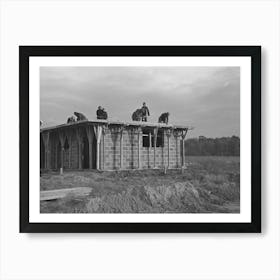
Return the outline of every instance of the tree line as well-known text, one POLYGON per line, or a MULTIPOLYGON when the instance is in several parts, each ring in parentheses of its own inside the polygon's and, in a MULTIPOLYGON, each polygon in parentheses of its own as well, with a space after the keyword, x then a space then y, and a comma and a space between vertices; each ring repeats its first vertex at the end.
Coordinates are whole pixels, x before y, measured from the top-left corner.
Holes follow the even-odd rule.
POLYGON ((240 138, 236 136, 229 137, 215 138, 209 138, 202 136, 197 137, 199 138, 190 138, 185 141, 185 147, 186 155, 195 156, 240 156, 240 138))

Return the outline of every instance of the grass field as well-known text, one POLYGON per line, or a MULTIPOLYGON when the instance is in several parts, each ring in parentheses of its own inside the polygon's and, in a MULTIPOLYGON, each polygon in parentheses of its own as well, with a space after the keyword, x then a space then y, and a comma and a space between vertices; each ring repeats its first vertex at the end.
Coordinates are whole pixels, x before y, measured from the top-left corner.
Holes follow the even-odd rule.
POLYGON ((240 162, 239 157, 189 157, 186 158, 187 168, 182 175, 178 170, 168 170, 166 175, 162 170, 154 170, 110 172, 92 172, 86 171, 66 172, 62 175, 54 173, 42 174, 40 184, 41 191, 56 189, 83 187, 88 187, 92 188, 90 194, 86 195, 67 195, 66 197, 55 200, 45 201, 41 201, 41 213, 48 213, 163 213, 234 213, 239 212, 240 190, 240 162))

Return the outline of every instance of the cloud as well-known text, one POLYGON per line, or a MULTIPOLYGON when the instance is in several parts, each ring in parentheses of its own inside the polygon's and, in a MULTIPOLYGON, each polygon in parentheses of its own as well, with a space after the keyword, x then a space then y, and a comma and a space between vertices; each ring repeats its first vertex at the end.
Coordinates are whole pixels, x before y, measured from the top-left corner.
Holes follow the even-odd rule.
POLYGON ((64 123, 68 117, 75 111, 83 112, 90 119, 96 119, 95 113, 98 105, 105 107, 111 119, 127 121, 131 119, 132 112, 146 102, 150 109, 151 113, 150 121, 156 122, 160 114, 166 111, 170 111, 170 123, 188 125, 193 125, 197 128, 192 132, 192 136, 204 135, 213 137, 239 135, 240 111, 240 78, 239 67, 41 67, 40 74, 40 101, 41 118, 46 125, 51 125, 64 123))

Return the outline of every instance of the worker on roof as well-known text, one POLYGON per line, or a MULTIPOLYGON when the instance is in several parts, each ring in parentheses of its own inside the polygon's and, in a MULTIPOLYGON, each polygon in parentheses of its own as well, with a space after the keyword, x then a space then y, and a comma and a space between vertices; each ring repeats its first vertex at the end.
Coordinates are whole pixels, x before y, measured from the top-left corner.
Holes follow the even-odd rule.
POLYGON ((77 118, 76 122, 77 121, 89 120, 84 116, 86 115, 82 115, 84 114, 78 112, 74 112, 74 114, 77 118))
POLYGON ((142 113, 142 121, 147 122, 147 116, 150 116, 149 110, 148 107, 147 107, 145 102, 143 102, 143 105, 141 109, 142 113))
POLYGON ((100 106, 98 106, 98 108, 96 112, 97 116, 97 119, 100 119, 107 120, 108 116, 107 111, 106 113, 105 109, 100 106))
POLYGON ((75 117, 73 116, 69 117, 68 116, 67 123, 74 123, 75 121, 75 117))
POLYGON ((170 115, 169 112, 164 112, 166 113, 162 113, 159 118, 158 121, 159 123, 163 123, 168 124, 169 116, 170 115))

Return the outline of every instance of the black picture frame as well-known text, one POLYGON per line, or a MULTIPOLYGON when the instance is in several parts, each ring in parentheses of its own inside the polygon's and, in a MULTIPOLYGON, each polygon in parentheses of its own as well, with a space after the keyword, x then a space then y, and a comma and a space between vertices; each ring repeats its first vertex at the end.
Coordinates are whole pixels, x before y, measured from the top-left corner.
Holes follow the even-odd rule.
POLYGON ((19 46, 19 104, 20 128, 20 233, 27 233, 126 233, 219 233, 257 233, 261 232, 261 46, 19 46), (29 220, 29 105, 29 58, 33 56, 219 56, 246 56, 251 57, 251 183, 251 223, 31 223, 29 220))

